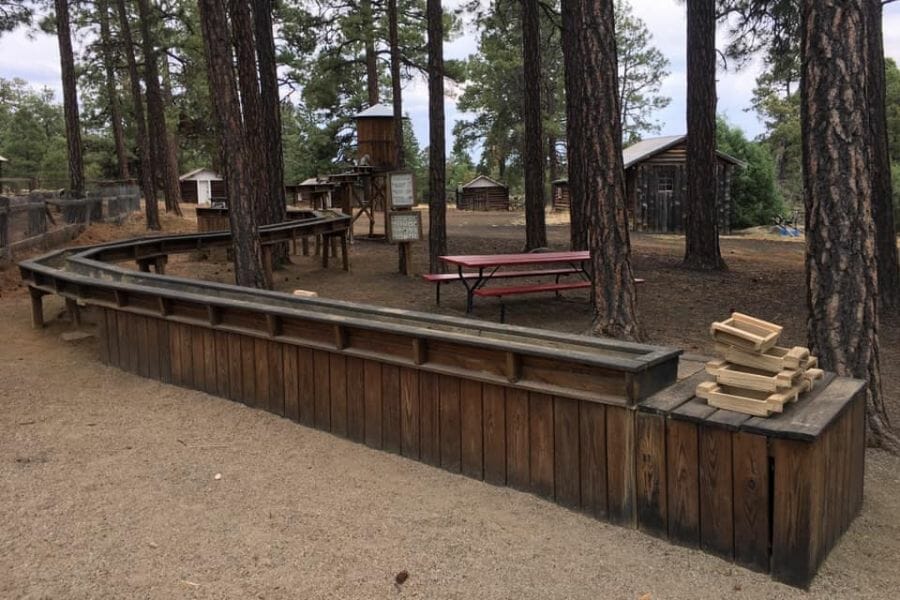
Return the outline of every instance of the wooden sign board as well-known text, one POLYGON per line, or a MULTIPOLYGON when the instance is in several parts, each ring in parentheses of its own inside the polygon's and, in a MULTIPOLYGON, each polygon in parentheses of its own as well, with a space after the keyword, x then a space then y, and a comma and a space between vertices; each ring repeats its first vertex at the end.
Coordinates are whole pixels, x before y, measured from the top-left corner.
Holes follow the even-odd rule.
POLYGON ((416 211, 390 211, 388 214, 388 224, 387 233, 388 241, 392 243, 401 243, 419 241, 422 239, 422 226, 421 213, 416 211))
POLYGON ((388 174, 388 187, 389 203, 392 209, 405 208, 410 208, 416 205, 415 186, 415 179, 414 174, 410 171, 396 171, 388 174))

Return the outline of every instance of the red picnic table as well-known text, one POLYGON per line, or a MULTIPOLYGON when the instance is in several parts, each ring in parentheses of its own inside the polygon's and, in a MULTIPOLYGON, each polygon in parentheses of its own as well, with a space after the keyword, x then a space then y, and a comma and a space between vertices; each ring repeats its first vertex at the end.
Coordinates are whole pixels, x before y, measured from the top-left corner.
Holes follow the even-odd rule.
MULTIPOLYGON (((591 254, 587 251, 554 252, 486 255, 457 255, 439 257, 444 262, 457 267, 457 274, 425 274, 424 278, 438 285, 437 302, 440 302, 440 283, 450 281, 461 281, 467 290, 466 313, 472 310, 474 296, 487 297, 492 296, 501 298, 508 295, 522 294, 551 291, 558 293, 563 290, 590 287, 590 276, 586 266, 591 254), (515 277, 540 277, 543 276, 554 276, 554 282, 525 285, 485 288, 486 284, 495 279, 515 277), (559 278, 564 275, 575 275, 580 277, 580 282, 560 283, 559 278), (535 270, 527 267, 558 265, 554 268, 535 270)), ((501 304, 501 322, 504 316, 501 304)))

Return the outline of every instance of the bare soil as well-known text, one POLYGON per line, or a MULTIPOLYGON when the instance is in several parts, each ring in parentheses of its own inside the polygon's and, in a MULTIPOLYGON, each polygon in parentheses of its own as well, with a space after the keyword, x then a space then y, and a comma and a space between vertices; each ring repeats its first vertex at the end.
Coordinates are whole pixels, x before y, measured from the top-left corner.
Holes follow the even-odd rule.
MULTIPOLYGON (((18 286, 15 268, 0 272, 0 537, 0 598, 642 598, 850 598, 891 597, 900 587, 900 459, 872 450, 868 451, 864 510, 823 566, 807 594, 702 553, 599 522, 525 494, 484 484, 355 444, 225 400, 144 379, 99 364, 96 340, 62 342, 58 336, 72 327, 60 316, 41 331, 31 330, 27 294, 18 286), (397 572, 410 574, 403 584, 394 583, 397 572)), ((703 275, 678 267, 683 242, 679 237, 636 235, 633 240, 636 275, 648 281, 640 288, 639 307, 648 341, 682 347, 693 353, 709 353, 708 324, 736 309, 784 324, 786 344, 805 344, 803 244, 734 237, 722 241, 729 272, 703 275)), ((446 285, 440 307, 434 306, 433 288, 418 278, 396 275, 396 248, 359 239, 351 248, 351 273, 322 268, 315 257, 294 257, 295 264, 277 273, 279 289, 310 289, 328 297, 463 316, 463 289, 446 285)), ((450 253, 512 252, 522 249, 521 214, 450 214, 450 253)), ((574 332, 588 331, 591 319, 586 293, 567 293, 562 300, 542 296, 508 302, 511 323, 574 332)), ((882 322, 881 341, 885 390, 894 421, 898 421, 900 326, 882 322)), ((229 266, 197 255, 171 259, 169 272, 230 281, 229 266)), ((136 219, 122 226, 92 226, 78 242, 87 244, 144 233, 136 219)), ((568 226, 556 215, 549 230, 552 247, 565 248, 568 226)), ((497 320, 497 303, 480 301, 473 317, 497 320)), ((166 218, 167 231, 193 230, 190 213, 185 220, 166 218)), ((414 248, 415 271, 425 272, 427 248, 421 243, 414 248)), ((45 312, 50 319, 63 312, 61 300, 47 298, 45 312)))

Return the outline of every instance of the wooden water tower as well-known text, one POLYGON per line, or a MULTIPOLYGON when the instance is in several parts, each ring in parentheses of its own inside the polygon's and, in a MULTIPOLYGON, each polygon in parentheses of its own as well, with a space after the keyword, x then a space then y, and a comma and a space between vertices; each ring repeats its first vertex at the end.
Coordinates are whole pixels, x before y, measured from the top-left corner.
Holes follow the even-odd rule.
POLYGON ((383 104, 376 104, 355 115, 357 130, 357 141, 358 147, 357 158, 360 162, 366 157, 369 164, 377 170, 390 171, 398 168, 393 107, 383 104))

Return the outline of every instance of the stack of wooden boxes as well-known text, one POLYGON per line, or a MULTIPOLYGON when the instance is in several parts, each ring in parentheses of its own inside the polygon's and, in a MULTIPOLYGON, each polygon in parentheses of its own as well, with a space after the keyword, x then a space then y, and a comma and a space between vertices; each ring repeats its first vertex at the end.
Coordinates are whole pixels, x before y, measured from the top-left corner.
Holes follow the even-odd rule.
POLYGON ((783 330, 780 326, 739 313, 735 313, 725 321, 712 323, 711 334, 716 343, 716 350, 723 358, 708 362, 705 369, 716 380, 699 384, 695 395, 706 400, 710 406, 763 417, 782 412, 785 404, 796 400, 801 393, 811 390, 824 373, 819 369, 816 357, 810 356, 810 350, 803 347, 783 348, 776 345, 783 330))

